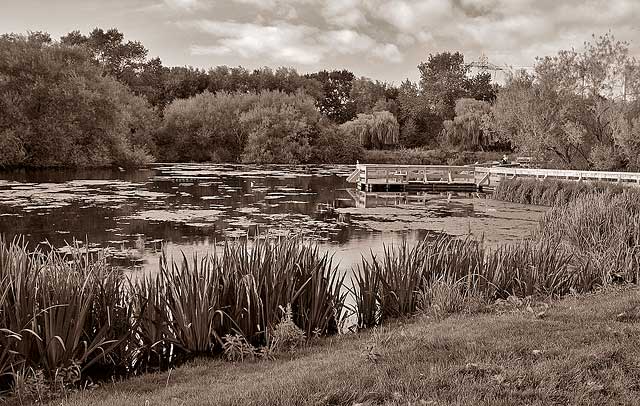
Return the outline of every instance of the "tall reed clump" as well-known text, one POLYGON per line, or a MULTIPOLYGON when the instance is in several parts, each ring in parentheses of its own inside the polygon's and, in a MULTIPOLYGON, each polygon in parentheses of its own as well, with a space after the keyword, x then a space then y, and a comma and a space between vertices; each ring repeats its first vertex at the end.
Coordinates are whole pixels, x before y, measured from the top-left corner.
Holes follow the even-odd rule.
POLYGON ((567 181, 551 179, 540 180, 531 178, 517 178, 513 179, 505 179, 501 180, 493 194, 493 199, 525 204, 550 206, 567 203, 579 197, 594 193, 606 193, 612 195, 619 194, 633 189, 619 184, 607 182, 585 182, 567 181))
POLYGON ((88 252, 75 251, 71 258, 54 253, 29 252, 26 246, 18 241, 8 244, 0 240, 0 392, 28 379, 21 379, 30 373, 45 380, 50 387, 67 387, 88 379, 103 379, 171 367, 195 355, 222 354, 225 336, 237 336, 257 347, 271 345, 272 336, 285 316, 308 337, 336 333, 341 322, 346 292, 342 289, 344 277, 333 265, 329 254, 320 254, 317 247, 296 239, 259 239, 254 241, 228 242, 221 251, 199 258, 172 260, 162 255, 159 273, 130 281, 100 258, 91 258, 88 252))
MULTIPOLYGON (((2 283, 0 299, 0 370, 4 373, 20 370, 37 371, 58 388, 76 384, 84 370, 101 360, 123 340, 129 329, 123 329, 122 337, 116 336, 113 326, 118 314, 117 306, 126 305, 120 301, 124 295, 111 293, 120 290, 121 275, 107 266, 103 258, 91 258, 88 252, 75 254, 72 258, 66 259, 54 253, 28 252, 26 246, 17 240, 8 245, 0 239, 0 279, 2 283)), ((6 374, 2 381, 5 385, 12 382, 6 374)))
POLYGON ((352 289, 356 298, 355 308, 360 327, 370 327, 381 323, 388 318, 411 315, 426 307, 435 307, 446 312, 460 311, 472 303, 484 302, 513 295, 520 296, 536 295, 559 296, 567 293, 580 281, 571 265, 571 255, 559 250, 552 243, 528 241, 502 246, 494 250, 486 249, 481 241, 441 236, 431 240, 427 239, 410 248, 404 243, 395 247, 386 248, 381 258, 373 256, 369 259, 364 258, 354 273, 352 289))
POLYGON ((542 218, 534 236, 538 240, 555 243, 575 257, 574 263, 581 268, 579 276, 594 285, 604 285, 617 281, 638 282, 640 269, 640 203, 637 192, 631 190, 621 193, 594 193, 582 196, 562 205, 553 206, 542 218))
POLYGON ((271 345, 272 332, 285 315, 285 310, 290 304, 293 322, 305 332, 305 336, 335 334, 344 314, 342 310, 346 295, 342 289, 344 277, 338 271, 327 254, 321 255, 316 246, 304 244, 300 239, 283 239, 276 242, 257 238, 254 242, 240 241, 225 244, 221 252, 189 260, 183 256, 181 262, 169 261, 164 256, 160 263, 160 273, 156 276, 149 276, 134 285, 136 307, 141 314, 139 331, 137 335, 140 352, 137 364, 144 369, 164 368, 191 356, 220 353, 224 348, 223 337, 238 335, 255 346, 271 345))

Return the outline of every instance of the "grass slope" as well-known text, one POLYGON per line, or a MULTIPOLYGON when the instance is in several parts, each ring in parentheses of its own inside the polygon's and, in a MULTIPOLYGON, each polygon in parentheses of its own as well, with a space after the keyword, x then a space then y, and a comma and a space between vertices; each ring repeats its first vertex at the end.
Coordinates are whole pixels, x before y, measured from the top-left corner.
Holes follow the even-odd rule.
POLYGON ((119 383, 104 385, 101 389, 77 393, 66 400, 55 402, 66 406, 133 405, 342 405, 366 404, 465 405, 635 404, 640 397, 640 312, 640 289, 633 288, 567 298, 552 304, 541 319, 524 310, 472 315, 456 315, 440 320, 424 316, 347 336, 322 339, 314 345, 274 361, 234 364, 221 361, 198 360, 168 373, 150 374, 119 383))

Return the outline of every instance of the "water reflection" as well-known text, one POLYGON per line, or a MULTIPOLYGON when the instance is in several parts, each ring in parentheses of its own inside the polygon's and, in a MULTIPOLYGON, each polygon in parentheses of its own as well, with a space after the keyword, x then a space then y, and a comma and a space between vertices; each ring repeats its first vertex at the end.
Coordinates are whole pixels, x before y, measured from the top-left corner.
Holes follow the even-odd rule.
POLYGON ((430 196, 416 200, 360 195, 345 180, 353 169, 348 166, 261 166, 182 164, 158 164, 149 169, 122 172, 113 170, 35 171, 3 172, 0 176, 0 232, 9 238, 17 234, 25 235, 31 246, 46 241, 58 248, 74 240, 89 241, 92 249, 107 249, 116 264, 156 270, 160 250, 163 245, 171 256, 182 252, 203 254, 211 250, 214 244, 225 239, 252 236, 266 232, 274 236, 297 234, 319 242, 321 248, 335 253, 335 260, 347 268, 371 251, 381 253, 383 245, 403 240, 416 241, 433 232, 485 234, 489 243, 519 238, 529 232, 540 213, 540 209, 466 197, 430 196))

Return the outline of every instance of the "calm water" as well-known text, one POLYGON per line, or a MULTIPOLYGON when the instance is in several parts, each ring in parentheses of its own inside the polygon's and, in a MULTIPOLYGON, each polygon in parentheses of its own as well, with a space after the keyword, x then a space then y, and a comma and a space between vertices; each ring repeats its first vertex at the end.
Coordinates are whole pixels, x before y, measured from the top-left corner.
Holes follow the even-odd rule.
POLYGON ((272 235, 301 234, 319 243, 322 249, 335 253, 335 258, 346 269, 360 259, 361 254, 380 252, 385 244, 419 240, 431 232, 443 232, 454 235, 470 233, 483 236, 489 245, 527 236, 542 212, 540 208, 497 202, 482 198, 430 196, 425 200, 409 202, 372 195, 364 197, 345 181, 353 167, 345 166, 266 166, 175 164, 158 164, 149 169, 132 171, 102 170, 0 172, 0 232, 9 239, 18 234, 23 234, 32 248, 40 243, 62 248, 76 240, 89 242, 91 248, 107 250, 114 263, 146 270, 157 269, 158 256, 162 246, 171 254, 205 252, 224 239, 250 236, 266 232, 272 235))

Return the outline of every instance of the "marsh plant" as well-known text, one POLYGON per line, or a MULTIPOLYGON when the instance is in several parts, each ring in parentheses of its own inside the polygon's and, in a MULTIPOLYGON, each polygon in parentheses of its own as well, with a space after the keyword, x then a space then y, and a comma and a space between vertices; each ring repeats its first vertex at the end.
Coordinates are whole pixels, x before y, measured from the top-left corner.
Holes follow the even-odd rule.
MULTIPOLYGON (((195 356, 212 356, 227 353, 232 359, 230 347, 256 348, 259 353, 275 341, 296 338, 337 333, 341 321, 346 293, 343 288, 343 278, 327 254, 320 254, 317 247, 297 238, 276 240, 260 238, 249 242, 228 242, 221 251, 202 257, 170 259, 162 255, 159 274, 130 281, 121 272, 108 266, 103 257, 95 257, 87 251, 76 250, 71 258, 52 252, 29 251, 26 245, 17 240, 10 243, 0 242, 0 379, 2 391, 22 382, 18 379, 26 371, 37 371, 49 385, 73 386, 89 379, 104 379, 172 367, 195 356)), ((241 359, 253 353, 242 350, 241 359)))
POLYGON ((602 193, 613 196, 625 192, 634 193, 634 188, 616 183, 602 181, 586 182, 567 181, 554 179, 515 178, 513 179, 502 179, 491 197, 497 200, 517 203, 548 206, 562 205, 584 196, 596 193, 602 193))
POLYGON ((0 244, 0 391, 14 388, 16 394, 43 393, 40 382, 51 390, 77 386, 88 380, 106 379, 171 368, 196 356, 222 356, 230 360, 271 359, 280 351, 296 350, 309 339, 337 333, 353 309, 359 329, 378 326, 389 320, 427 311, 439 317, 452 313, 481 311, 489 305, 516 298, 552 298, 618 283, 637 283, 640 271, 640 203, 635 192, 614 190, 581 194, 553 206, 544 216, 530 239, 489 248, 480 240, 434 235, 412 246, 405 243, 387 247, 381 255, 364 256, 352 273, 350 285, 345 283, 346 272, 339 271, 328 254, 321 254, 316 246, 296 238, 232 241, 203 257, 160 258, 160 273, 131 280, 88 251, 75 250, 70 258, 51 252, 31 251, 19 240, 0 244), (345 306, 347 296, 352 295, 352 306, 345 306))

